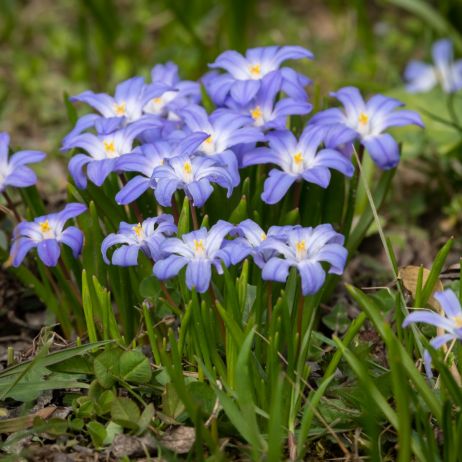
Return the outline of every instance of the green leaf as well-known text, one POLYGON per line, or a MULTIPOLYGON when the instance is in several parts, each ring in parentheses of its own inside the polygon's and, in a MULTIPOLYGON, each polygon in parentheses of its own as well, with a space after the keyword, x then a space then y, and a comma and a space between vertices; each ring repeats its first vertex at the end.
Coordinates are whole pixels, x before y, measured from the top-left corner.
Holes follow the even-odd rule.
POLYGON ((82 301, 88 335, 91 343, 98 341, 94 319, 93 305, 90 292, 88 279, 86 270, 82 270, 82 301))
POLYGON ((89 423, 88 422, 87 426, 93 445, 97 448, 102 447, 103 443, 107 436, 106 428, 100 423, 95 421, 93 421, 89 423))
POLYGON ((139 286, 139 291, 142 298, 147 299, 157 300, 161 292, 160 284, 159 279, 152 275, 147 277, 142 280, 139 286))
POLYGON ((185 411, 185 407, 177 393, 175 387, 172 383, 168 383, 165 385, 165 389, 162 395, 162 412, 169 417, 175 419, 179 416, 185 411))
POLYGON ((210 415, 212 412, 215 404, 216 398, 215 394, 213 390, 207 383, 199 381, 195 381, 187 384, 187 389, 196 403, 200 406, 202 410, 204 415, 210 415))
POLYGON ((454 240, 452 237, 440 250, 436 256, 429 274, 421 294, 421 301, 423 306, 426 306, 427 303, 434 291, 444 264, 451 248, 454 240))
POLYGON ((68 421, 68 428, 72 430, 78 432, 82 430, 84 426, 84 421, 82 418, 76 417, 74 418, 69 418, 68 421))
POLYGON ((113 421, 118 424, 125 428, 129 429, 134 430, 138 429, 138 422, 140 418, 140 412, 138 407, 134 401, 129 398, 123 398, 117 398, 112 402, 111 411, 111 416, 113 421))
POLYGON ((64 362, 76 356, 82 355, 93 350, 112 343, 112 341, 101 341, 96 343, 91 343, 71 348, 67 348, 62 350, 51 353, 41 358, 36 357, 32 360, 26 361, 20 364, 12 366, 0 372, 0 379, 9 376, 22 373, 26 369, 33 363, 39 361, 41 366, 46 367, 64 362))
POLYGON ((234 224, 236 224, 244 220, 248 216, 247 207, 247 200, 246 196, 242 196, 240 201, 237 206, 232 212, 229 217, 228 221, 234 224))
POLYGON ((103 352, 95 358, 94 363, 94 369, 95 375, 100 385, 104 388, 109 388, 113 386, 117 378, 120 374, 119 367, 119 359, 122 353, 120 349, 111 349, 103 352))
POLYGON ((144 409, 138 421, 138 433, 141 433, 145 431, 150 424, 154 416, 155 411, 153 403, 149 403, 144 409))
POLYGON ((189 201, 188 197, 185 197, 183 203, 178 222, 178 229, 177 233, 179 237, 180 236, 190 231, 190 220, 189 201))
POLYGON ((119 434, 123 433, 123 427, 119 425, 114 422, 111 421, 107 424, 106 429, 106 437, 103 442, 103 445, 111 445, 115 437, 119 434))
POLYGON ((138 350, 127 351, 122 354, 120 358, 120 377, 125 381, 130 383, 141 384, 149 382, 152 376, 152 372, 149 360, 142 352, 138 350))

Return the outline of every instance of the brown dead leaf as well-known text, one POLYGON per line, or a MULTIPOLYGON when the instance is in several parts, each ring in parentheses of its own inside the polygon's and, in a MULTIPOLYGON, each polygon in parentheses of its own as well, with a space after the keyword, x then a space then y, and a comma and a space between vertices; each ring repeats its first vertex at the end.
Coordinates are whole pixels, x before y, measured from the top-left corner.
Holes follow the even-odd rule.
POLYGON ((35 418, 39 417, 45 420, 49 418, 56 410, 56 406, 50 406, 39 410, 35 413, 25 416, 18 417, 7 419, 0 420, 0 433, 12 433, 26 429, 32 426, 35 418))
MULTIPOLYGON (((409 265, 398 269, 398 278, 402 280, 404 287, 411 293, 413 298, 415 298, 417 288, 417 284, 420 267, 418 266, 409 265)), ((441 311, 441 307, 437 301, 432 295, 429 300, 428 303, 430 306, 439 312, 441 311)), ((443 285, 440 279, 438 279, 435 284, 433 291, 433 293, 437 291, 443 291, 444 289, 443 285)), ((423 268, 422 281, 422 285, 426 285, 425 284, 429 276, 430 272, 427 268, 423 268)))
POLYGON ((163 446, 168 449, 178 454, 184 454, 188 453, 191 449, 195 441, 195 429, 191 427, 182 426, 174 428, 172 431, 164 434, 160 441, 163 446))

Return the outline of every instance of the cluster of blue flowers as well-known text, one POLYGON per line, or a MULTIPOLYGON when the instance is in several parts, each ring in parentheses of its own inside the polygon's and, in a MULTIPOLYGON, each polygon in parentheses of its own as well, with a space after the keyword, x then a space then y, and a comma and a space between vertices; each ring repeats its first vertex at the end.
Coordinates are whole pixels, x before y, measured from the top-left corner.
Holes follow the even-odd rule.
MULTIPOLYGON (((283 64, 286 60, 313 59, 311 51, 298 46, 270 47, 249 49, 244 56, 234 51, 225 51, 209 66, 213 69, 198 82, 181 81, 176 64, 155 65, 150 83, 137 76, 118 85, 114 95, 86 91, 70 99, 89 105, 97 112, 82 116, 63 141, 62 152, 73 150, 68 169, 78 188, 86 188, 88 180, 100 187, 111 173, 133 172, 131 179, 124 182, 114 200, 121 205, 132 203, 148 190, 152 189, 157 205, 170 208, 175 191, 182 190, 194 207, 203 207, 216 186, 226 189, 228 198, 241 181, 240 169, 259 164, 274 164, 266 179, 261 197, 265 203, 276 204, 285 196, 294 183, 306 181, 327 189, 333 169, 350 178, 355 171, 351 159, 354 141, 358 141, 381 169, 395 168, 400 159, 398 144, 386 130, 391 127, 411 124, 423 126, 419 114, 408 110, 398 110, 402 102, 377 94, 365 102, 358 89, 349 86, 331 94, 344 106, 320 111, 311 118, 298 138, 287 128, 290 116, 309 114, 312 109, 305 88, 311 80, 283 64), (201 104, 204 90, 216 108, 209 114, 201 104)), ((153 272, 160 279, 167 279, 177 274, 185 265, 187 284, 201 293, 209 287, 212 263, 220 273, 222 265, 235 264, 250 255, 261 269, 263 279, 285 282, 290 266, 297 267, 301 275, 303 294, 315 293, 324 283, 325 272, 319 261, 330 263, 330 272, 341 274, 347 257, 342 238, 329 224, 314 228, 290 227, 270 228, 267 234, 249 219, 237 226, 220 221, 209 230, 203 229, 175 238, 176 227, 171 216, 161 215, 136 224, 121 223, 119 233, 107 236, 102 247, 104 259, 108 263, 107 250, 114 245, 122 245, 112 254, 112 263, 118 265, 135 265, 139 249, 155 261, 153 272)), ((63 230, 64 221, 83 212, 86 207, 71 203, 60 213, 38 218, 33 223, 23 222, 16 228, 11 252, 13 265, 19 265, 29 250, 37 246, 39 256, 46 265, 55 265, 59 257, 59 242, 69 245, 77 256, 84 238, 74 226, 63 230)), ((10 163, 21 167, 2 179, 3 184, 27 185, 32 183, 30 172, 23 164, 40 160, 43 154, 29 152, 12 156, 10 163)), ((7 162, 5 139, 0 139, 1 161, 7 162)))
POLYGON ((176 276, 186 265, 186 283, 190 289, 194 287, 199 293, 206 292, 210 285, 212 266, 222 275, 222 265, 237 264, 250 255, 262 271, 263 280, 286 282, 290 267, 297 267, 301 277, 303 295, 315 294, 322 286, 325 279, 325 271, 319 262, 327 262, 330 266, 329 273, 342 274, 348 253, 343 246, 344 237, 333 229, 331 225, 321 225, 314 228, 304 228, 300 226, 272 226, 266 234, 258 224, 248 219, 236 226, 221 219, 207 231, 205 227, 175 238, 176 227, 172 216, 164 214, 137 224, 121 223, 118 234, 111 234, 104 239, 102 249, 104 259, 108 264, 107 252, 109 248, 117 244, 122 244, 112 253, 112 264, 123 266, 137 265, 139 250, 155 261, 153 269, 154 275, 161 280, 166 280, 176 276), (227 235, 235 239, 226 239, 227 235))

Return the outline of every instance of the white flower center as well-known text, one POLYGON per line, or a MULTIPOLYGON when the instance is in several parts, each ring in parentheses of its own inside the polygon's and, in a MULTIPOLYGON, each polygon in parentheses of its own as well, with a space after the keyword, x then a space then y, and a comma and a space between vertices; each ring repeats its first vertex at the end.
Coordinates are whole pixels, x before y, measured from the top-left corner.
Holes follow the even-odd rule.
POLYGON ((370 117, 364 112, 360 112, 359 116, 358 117, 356 130, 363 136, 367 136, 370 132, 370 117))
POLYGON ((301 241, 297 241, 295 245, 295 251, 297 260, 302 260, 306 258, 307 250, 305 240, 299 240, 301 241))
POLYGON ((114 105, 114 111, 116 115, 120 117, 125 115, 126 113, 126 106, 125 102, 121 102, 123 103, 115 104, 114 105))
POLYGON ((198 257, 204 257, 205 255, 205 248, 203 239, 199 239, 199 240, 194 239, 193 241, 194 247, 195 256, 198 257))
POLYGON ((255 63, 257 64, 250 65, 248 71, 249 69, 249 71, 251 78, 256 80, 261 78, 262 76, 261 66, 259 63, 255 63))
POLYGON ((51 226, 50 225, 48 219, 44 221, 39 223, 40 232, 42 233, 42 238, 45 239, 51 239, 55 238, 54 232, 51 226))

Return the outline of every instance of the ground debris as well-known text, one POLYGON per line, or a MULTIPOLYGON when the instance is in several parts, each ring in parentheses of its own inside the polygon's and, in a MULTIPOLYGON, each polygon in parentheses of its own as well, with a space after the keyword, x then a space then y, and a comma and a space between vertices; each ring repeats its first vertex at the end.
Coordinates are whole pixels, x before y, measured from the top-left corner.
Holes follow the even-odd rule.
POLYGON ((195 441, 195 429, 192 427, 181 426, 175 428, 169 432, 165 433, 161 439, 161 444, 168 449, 178 454, 183 454, 188 453, 191 449, 195 441))
POLYGON ((124 434, 121 433, 116 436, 110 448, 109 451, 117 460, 125 456, 132 457, 141 457, 151 453, 152 451, 157 449, 157 441, 152 435, 148 434, 141 437, 124 434))

